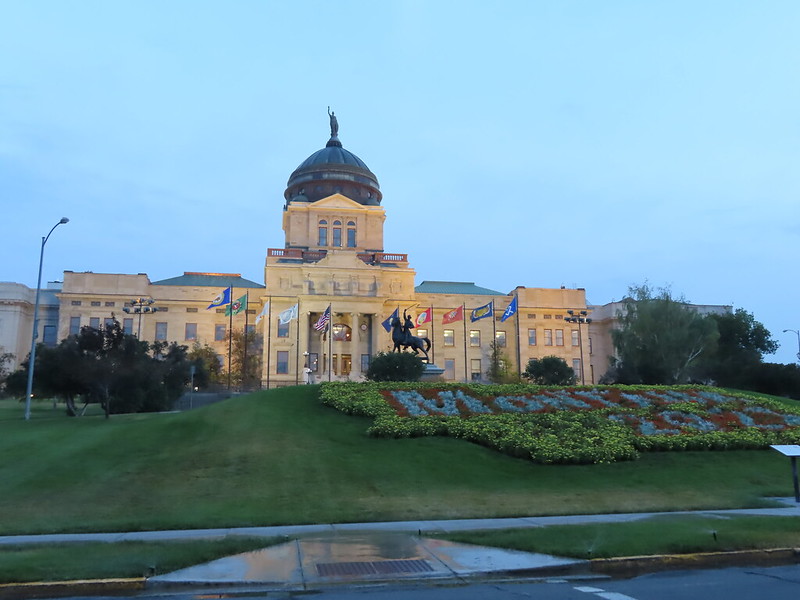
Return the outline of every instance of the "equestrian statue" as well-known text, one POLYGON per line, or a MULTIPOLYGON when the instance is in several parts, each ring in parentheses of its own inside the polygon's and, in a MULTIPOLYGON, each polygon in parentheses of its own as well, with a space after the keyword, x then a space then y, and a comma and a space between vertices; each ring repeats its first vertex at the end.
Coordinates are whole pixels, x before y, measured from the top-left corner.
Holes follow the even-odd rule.
POLYGON ((392 340, 394 343, 393 351, 401 352, 401 347, 404 349, 411 348, 416 356, 420 350, 424 354, 426 362, 430 362, 428 352, 431 347, 431 342, 429 338, 425 337, 424 338, 413 336, 410 330, 414 328, 413 321, 404 309, 403 316, 405 322, 401 324, 400 318, 396 317, 391 320, 392 334, 392 340))

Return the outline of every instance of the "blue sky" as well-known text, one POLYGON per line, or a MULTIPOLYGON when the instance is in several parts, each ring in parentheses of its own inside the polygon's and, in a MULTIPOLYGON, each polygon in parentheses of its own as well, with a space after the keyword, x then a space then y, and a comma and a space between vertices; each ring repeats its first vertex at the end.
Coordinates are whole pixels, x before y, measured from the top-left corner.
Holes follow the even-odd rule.
POLYGON ((800 3, 793 1, 592 1, 449 2, 85 1, 0 0, 0 195, 3 207, 1 280, 35 285, 40 239, 64 215, 72 220, 48 241, 43 278, 59 280, 63 270, 147 274, 153 281, 190 271, 235 272, 261 282, 266 248, 283 247, 282 194, 291 171, 328 141, 327 105, 336 110, 343 145, 364 160, 378 177, 384 195, 386 252, 407 252, 418 280, 471 281, 506 293, 516 287, 585 287, 591 304, 621 299, 630 285, 648 281, 696 303, 729 304, 751 311, 782 345, 774 361, 794 361, 798 340, 782 329, 800 329, 798 261, 800 169, 800 3))

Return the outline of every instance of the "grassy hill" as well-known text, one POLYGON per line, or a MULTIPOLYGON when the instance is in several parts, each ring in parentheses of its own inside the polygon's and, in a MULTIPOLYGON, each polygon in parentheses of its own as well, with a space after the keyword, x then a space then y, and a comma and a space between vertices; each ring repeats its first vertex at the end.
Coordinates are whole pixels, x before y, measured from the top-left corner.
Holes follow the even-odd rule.
POLYGON ((252 394, 186 413, 114 416, 108 421, 99 416, 70 419, 46 405, 35 405, 32 421, 23 422, 20 404, 0 401, 0 534, 75 531, 107 531, 365 521, 456 518, 739 507, 760 505, 762 497, 792 494, 788 460, 771 451, 651 453, 637 461, 604 465, 544 466, 509 457, 466 442, 445 438, 379 439, 365 436, 370 420, 347 416, 318 403, 316 386, 303 386, 252 394))

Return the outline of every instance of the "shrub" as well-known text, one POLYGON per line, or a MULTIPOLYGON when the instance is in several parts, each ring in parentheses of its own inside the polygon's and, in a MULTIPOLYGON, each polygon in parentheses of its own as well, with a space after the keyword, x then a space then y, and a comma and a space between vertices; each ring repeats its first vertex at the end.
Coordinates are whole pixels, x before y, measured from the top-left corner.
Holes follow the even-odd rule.
POLYGON ((418 381, 422 375, 424 369, 424 365, 421 359, 414 354, 406 352, 379 352, 371 361, 366 376, 370 381, 418 381))

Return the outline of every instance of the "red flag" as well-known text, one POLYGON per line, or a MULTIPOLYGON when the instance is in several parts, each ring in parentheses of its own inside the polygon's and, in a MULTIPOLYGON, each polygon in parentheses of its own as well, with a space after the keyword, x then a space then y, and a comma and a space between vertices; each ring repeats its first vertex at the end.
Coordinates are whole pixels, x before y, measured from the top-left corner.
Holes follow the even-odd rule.
POLYGON ((432 307, 424 309, 417 317, 416 324, 417 327, 424 324, 432 321, 432 311, 433 313, 432 307))
POLYGON ((443 317, 443 324, 447 324, 462 320, 464 319, 463 310, 463 304, 462 306, 452 310, 446 313, 443 317))

